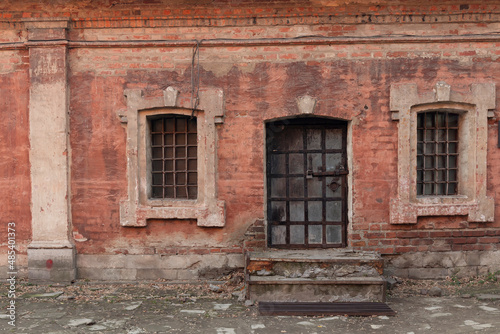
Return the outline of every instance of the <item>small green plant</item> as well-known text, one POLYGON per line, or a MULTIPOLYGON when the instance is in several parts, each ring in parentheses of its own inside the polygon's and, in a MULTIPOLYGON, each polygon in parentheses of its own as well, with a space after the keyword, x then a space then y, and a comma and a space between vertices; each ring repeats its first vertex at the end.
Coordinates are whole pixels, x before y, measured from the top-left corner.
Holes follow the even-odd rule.
POLYGON ((485 280, 485 281, 492 282, 497 282, 498 280, 498 275, 500 275, 500 271, 495 271, 497 272, 491 272, 486 275, 485 280))
POLYGON ((453 285, 461 285, 462 283, 458 277, 455 274, 450 277, 450 284, 453 285))

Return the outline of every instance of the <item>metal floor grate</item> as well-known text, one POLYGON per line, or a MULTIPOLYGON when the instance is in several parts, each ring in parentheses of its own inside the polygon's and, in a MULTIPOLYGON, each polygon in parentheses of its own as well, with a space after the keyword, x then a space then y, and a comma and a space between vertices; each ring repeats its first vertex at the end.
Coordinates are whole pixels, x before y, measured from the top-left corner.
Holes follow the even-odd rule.
POLYGON ((386 303, 376 302, 350 302, 326 303, 304 302, 259 302, 259 311, 261 315, 315 316, 324 315, 337 315, 360 316, 382 315, 395 316, 396 312, 389 307, 386 303))

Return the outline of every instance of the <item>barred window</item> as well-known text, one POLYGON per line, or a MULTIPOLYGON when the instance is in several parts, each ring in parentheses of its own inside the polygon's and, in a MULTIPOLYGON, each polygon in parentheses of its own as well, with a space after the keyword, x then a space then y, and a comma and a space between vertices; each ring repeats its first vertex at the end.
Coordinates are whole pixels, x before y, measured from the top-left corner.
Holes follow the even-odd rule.
POLYGON ((197 122, 196 118, 182 115, 164 115, 159 118, 155 117, 150 120, 151 138, 151 194, 152 198, 197 199, 197 122))
POLYGON ((458 147, 459 143, 458 138, 459 114, 457 113, 442 111, 420 112, 417 117, 417 195, 456 195, 458 191, 458 147))

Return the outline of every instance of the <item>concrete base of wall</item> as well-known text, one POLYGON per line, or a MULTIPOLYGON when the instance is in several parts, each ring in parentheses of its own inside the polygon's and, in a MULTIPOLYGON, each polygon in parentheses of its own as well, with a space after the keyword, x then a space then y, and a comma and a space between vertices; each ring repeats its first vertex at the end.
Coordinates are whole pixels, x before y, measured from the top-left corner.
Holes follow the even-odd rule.
MULTIPOLYGON (((166 279, 171 280, 196 280, 204 277, 204 273, 211 270, 216 273, 218 269, 229 268, 240 269, 244 267, 244 258, 242 254, 175 255, 76 255, 76 262, 74 249, 28 249, 28 278, 33 281, 69 282, 77 278, 103 281, 144 280, 166 279), (52 260, 52 268, 48 268, 47 260, 52 260)), ((467 252, 458 251, 454 252, 429 252, 384 256, 385 264, 384 275, 416 279, 440 279, 450 276, 462 277, 482 275, 500 270, 500 251, 473 251, 467 252)), ((18 268, 18 277, 25 277, 25 268, 18 268)))
POLYGON ((403 278, 420 279, 440 279, 453 276, 459 277, 464 277, 482 275, 500 270, 500 251, 472 251, 468 252, 462 251, 455 251, 453 252, 438 252, 410 253, 394 256, 384 256, 385 264, 384 274, 388 276, 395 276, 403 278))
POLYGON ((30 281, 41 282, 70 282, 76 279, 76 253, 74 248, 28 248, 28 278, 30 281))
POLYGON ((207 272, 217 272, 217 269, 231 268, 240 269, 244 267, 244 258, 242 254, 220 254, 198 255, 120 255, 77 255, 78 271, 78 279, 85 279, 107 281, 129 281, 162 279, 171 280, 195 280, 203 278, 207 272))
POLYGON ((23 278, 28 278, 27 269, 25 266, 21 268, 19 267, 18 266, 14 272, 16 274, 9 274, 10 270, 9 266, 0 266, 0 280, 2 280, 10 278, 11 277, 15 275, 16 279, 23 278))

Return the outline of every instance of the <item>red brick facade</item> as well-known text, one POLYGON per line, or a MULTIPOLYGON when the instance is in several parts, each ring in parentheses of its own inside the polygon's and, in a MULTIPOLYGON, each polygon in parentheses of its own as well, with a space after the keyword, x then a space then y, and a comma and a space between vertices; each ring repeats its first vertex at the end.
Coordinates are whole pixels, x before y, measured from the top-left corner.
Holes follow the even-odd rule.
MULTIPOLYGON (((316 98, 315 115, 349 121, 350 199, 347 244, 355 250, 377 251, 391 258, 406 253, 470 251, 500 252, 500 215, 497 192, 500 182, 500 150, 497 146, 500 93, 500 38, 496 34, 500 18, 500 6, 494 1, 446 2, 442 5, 421 1, 408 4, 402 1, 262 1, 202 1, 196 6, 165 0, 128 2, 95 1, 87 5, 72 0, 60 6, 24 1, 14 6, 0 2, 0 139, 1 229, 6 230, 8 222, 15 222, 17 230, 18 264, 22 271, 28 268, 27 251, 32 241, 32 212, 39 209, 30 205, 33 187, 30 176, 30 63, 37 61, 29 52, 37 42, 47 49, 56 42, 67 49, 69 195, 68 241, 75 245, 76 255, 179 255, 242 254, 245 250, 266 247, 265 121, 299 115, 296 98, 307 95, 316 98), (474 83, 496 83, 496 108, 488 119, 487 166, 487 196, 495 199, 494 222, 471 222, 464 216, 421 216, 415 224, 390 224, 390 204, 398 192, 398 123, 390 118, 391 85, 413 83, 422 91, 429 91, 438 82, 446 82, 454 91, 466 93, 474 83), (145 98, 161 97, 166 87, 174 87, 187 97, 192 92, 192 73, 199 74, 199 88, 210 87, 222 89, 224 96, 224 121, 216 126, 217 198, 225 202, 225 227, 199 227, 195 219, 149 219, 145 227, 120 226, 120 202, 127 198, 127 126, 118 117, 128 109, 125 90, 140 89, 145 98), (66 36, 61 39, 60 30, 44 26, 41 43, 36 29, 26 29, 29 22, 67 21, 66 36), (198 42, 199 61, 192 55, 198 42)), ((6 263, 6 240, 0 240, 0 267, 6 263)))

